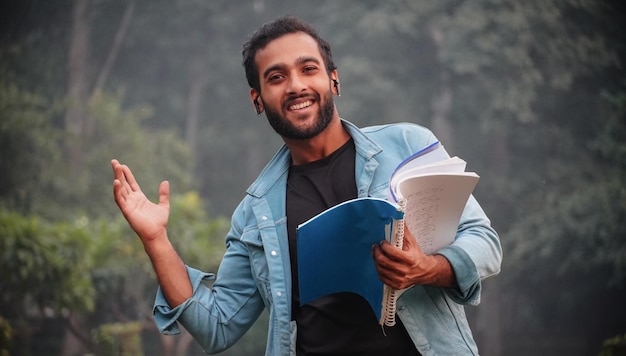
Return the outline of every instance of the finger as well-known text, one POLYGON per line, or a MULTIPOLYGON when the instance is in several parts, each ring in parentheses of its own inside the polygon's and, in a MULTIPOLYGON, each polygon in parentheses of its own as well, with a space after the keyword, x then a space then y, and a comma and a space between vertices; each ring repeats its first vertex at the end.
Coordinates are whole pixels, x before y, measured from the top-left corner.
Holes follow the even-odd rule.
POLYGON ((423 252, 422 248, 415 237, 407 227, 405 230, 405 234, 403 246, 403 251, 406 252, 410 256, 425 256, 424 252, 423 252))
POLYGON ((396 283, 402 280, 409 272, 409 267, 405 263, 396 261, 383 257, 379 258, 381 259, 376 260, 376 268, 380 278, 385 282, 396 283))
MULTIPOLYGON (((139 190, 137 186, 134 190, 129 184, 128 178, 128 172, 129 170, 127 166, 117 162, 114 165, 115 178, 119 183, 120 185, 117 191, 120 198, 125 199, 128 194, 135 190, 139 190)), ((132 178, 132 172, 131 175, 132 178)))
POLYGON ((170 186, 168 181, 162 181, 159 187, 159 205, 163 205, 169 207, 170 186))
MULTIPOLYGON (((379 278, 383 283, 396 288, 400 286, 399 282, 403 273, 404 266, 402 264, 395 261, 384 254, 382 246, 376 245, 373 248, 372 253, 374 257, 376 269, 378 274, 379 278)), ((392 247, 394 249, 399 251, 399 249, 392 247)))
POLYGON ((402 261, 403 259, 403 254, 404 256, 403 250, 391 244, 387 241, 384 241, 380 243, 379 247, 382 254, 388 259, 392 261, 402 261))
POLYGON ((118 160, 114 159, 111 162, 111 164, 114 174, 115 179, 119 180, 121 183, 123 178, 124 179, 121 165, 118 160))
POLYGON ((407 225, 405 223, 404 229, 404 233, 403 244, 402 249, 405 251, 409 250, 415 246, 417 245, 416 239, 410 231, 407 225))
POLYGON ((384 253, 383 253, 381 248, 379 244, 375 244, 372 248, 372 256, 374 260, 377 269, 382 266, 386 266, 389 262, 388 259, 384 253))
POLYGON ((113 183, 113 193, 114 199, 118 205, 122 204, 125 200, 125 194, 124 187, 121 182, 117 179, 115 179, 113 183))
POLYGON ((384 271, 389 271, 394 269, 397 264, 396 259, 391 256, 385 251, 387 246, 392 249, 399 250, 385 242, 381 243, 376 245, 373 248, 372 254, 376 265, 379 272, 384 271))
POLYGON ((378 244, 374 244, 372 247, 372 256, 375 261, 376 262, 377 262, 383 257, 378 244))
POLYGON ((123 173, 125 180, 128 184, 131 191, 141 191, 141 189, 129 167, 126 165, 121 165, 121 169, 123 173))
POLYGON ((391 286, 395 285, 395 284, 397 280, 397 276, 393 268, 391 268, 380 263, 377 263, 376 266, 377 273, 379 277, 379 278, 383 283, 391 286))

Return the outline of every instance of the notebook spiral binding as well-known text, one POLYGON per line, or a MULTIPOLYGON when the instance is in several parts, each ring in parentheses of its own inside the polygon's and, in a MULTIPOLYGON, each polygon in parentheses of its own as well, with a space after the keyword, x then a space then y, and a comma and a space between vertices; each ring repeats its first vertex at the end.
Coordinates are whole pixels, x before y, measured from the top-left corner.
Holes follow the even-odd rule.
MULTIPOLYGON (((383 316, 383 321, 385 326, 393 326, 397 323, 395 319, 397 298, 399 297, 400 291, 397 291, 386 285, 384 287, 384 293, 383 300, 386 301, 386 305, 385 312, 383 316)), ((403 218, 397 221, 395 235, 394 246, 401 249, 403 247, 404 231, 405 220, 403 218)), ((402 199, 398 202, 399 210, 404 212, 406 207, 406 199, 402 199)))

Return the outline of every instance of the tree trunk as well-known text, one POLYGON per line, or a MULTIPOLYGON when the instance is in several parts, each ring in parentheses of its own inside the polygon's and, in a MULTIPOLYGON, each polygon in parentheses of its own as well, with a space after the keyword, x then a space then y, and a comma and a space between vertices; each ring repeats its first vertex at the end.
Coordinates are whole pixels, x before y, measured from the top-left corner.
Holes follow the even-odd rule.
POLYGON ((68 74, 69 74, 68 85, 68 107, 65 117, 65 127, 68 134, 68 139, 66 142, 66 147, 71 169, 75 172, 79 172, 82 168, 83 164, 83 136, 87 112, 86 108, 87 94, 87 59, 89 48, 90 25, 89 16, 90 0, 75 0, 72 19, 73 23, 69 53, 68 74))
POLYGON ((128 29, 132 21, 135 7, 135 0, 128 1, 128 3, 119 25, 107 56, 102 68, 100 71, 94 87, 92 91, 92 95, 96 94, 104 88, 110 72, 115 62, 123 44, 128 29))
POLYGON ((94 345, 87 335, 82 334, 84 330, 86 330, 83 316, 72 313, 66 318, 66 326, 64 338, 60 355, 65 356, 84 354, 95 349, 94 345))
MULTIPOLYGON (((454 128, 450 120, 450 116, 453 100, 453 92, 450 85, 450 76, 448 71, 444 65, 440 65, 439 73, 439 91, 432 100, 431 105, 432 113, 431 124, 431 128, 434 133, 443 144, 448 152, 454 152, 455 148, 455 135, 454 128)), ((443 32, 431 24, 429 31, 432 41, 438 51, 441 47, 444 40, 443 32)))
POLYGON ((186 131, 186 140, 193 153, 196 152, 198 143, 198 131, 200 118, 202 110, 202 99, 206 93, 206 89, 208 85, 209 81, 208 59, 205 53, 203 53, 195 56, 192 64, 190 80, 191 80, 187 106, 186 131))

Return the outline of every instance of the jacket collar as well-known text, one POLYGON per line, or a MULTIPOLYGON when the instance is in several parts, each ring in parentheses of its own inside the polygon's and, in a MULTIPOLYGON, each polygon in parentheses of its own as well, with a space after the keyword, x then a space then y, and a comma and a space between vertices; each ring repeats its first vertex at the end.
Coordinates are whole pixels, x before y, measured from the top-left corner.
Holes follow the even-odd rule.
MULTIPOLYGON (((247 194, 258 198, 264 196, 269 191, 278 183, 284 185, 291 161, 290 153, 287 147, 283 145, 263 169, 257 178, 250 186, 247 190, 247 194)), ((383 150, 381 147, 367 136, 361 129, 347 120, 341 119, 342 124, 354 141, 357 155, 369 162, 372 158, 383 150)))

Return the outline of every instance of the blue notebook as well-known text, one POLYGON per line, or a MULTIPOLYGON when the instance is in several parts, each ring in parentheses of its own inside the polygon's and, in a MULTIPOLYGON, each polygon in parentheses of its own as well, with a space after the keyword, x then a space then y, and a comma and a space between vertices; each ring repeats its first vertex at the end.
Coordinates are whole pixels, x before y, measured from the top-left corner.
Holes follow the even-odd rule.
POLYGON ((383 285, 378 276, 372 256, 372 246, 391 236, 394 220, 402 219, 403 213, 395 205, 383 199, 369 198, 362 198, 344 202, 327 210, 299 226, 297 235, 300 296, 301 305, 306 304, 326 295, 341 292, 354 292, 367 300, 380 321, 383 299, 383 285))

